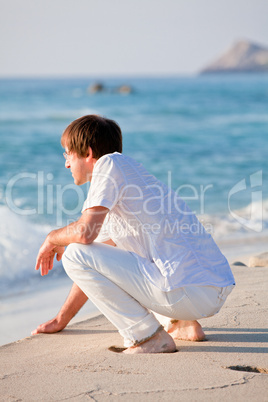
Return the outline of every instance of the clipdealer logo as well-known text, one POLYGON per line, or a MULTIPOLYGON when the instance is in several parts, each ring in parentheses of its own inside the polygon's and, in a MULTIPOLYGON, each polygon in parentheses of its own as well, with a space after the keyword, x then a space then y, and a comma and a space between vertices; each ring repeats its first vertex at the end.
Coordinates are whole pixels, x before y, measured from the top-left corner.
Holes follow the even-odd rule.
POLYGON ((230 201, 232 197, 236 194, 247 190, 248 188, 245 178, 243 179, 233 186, 228 195, 228 208, 230 213, 232 217, 244 227, 252 230, 256 232, 261 232, 263 228, 263 204, 262 183, 263 185, 262 169, 249 176, 250 187, 251 191, 251 202, 248 208, 244 208, 244 213, 248 217, 242 216, 235 211, 231 209, 230 201))
MULTIPOLYGON (((84 192, 80 187, 73 184, 62 185, 53 183, 53 175, 50 173, 46 174, 39 170, 37 173, 20 173, 12 177, 7 184, 5 191, 0 186, 0 197, 13 212, 17 214, 26 216, 38 214, 56 215, 57 226, 62 226, 64 215, 71 217, 77 214, 81 211, 84 201, 84 192), (37 190, 35 207, 29 208, 20 206, 16 201, 15 190, 18 190, 24 184, 24 180, 30 181, 32 186, 37 190), (66 193, 71 192, 76 201, 68 209, 65 205, 66 193)), ((151 198, 144 200, 142 189, 134 185, 128 185, 127 199, 132 203, 137 201, 137 208, 141 208, 148 216, 165 212, 165 199, 167 202, 167 210, 169 213, 172 204, 179 213, 179 214, 190 215, 198 213, 202 215, 205 210, 206 192, 214 186, 212 184, 205 186, 201 185, 197 188, 191 185, 184 184, 177 189, 172 193, 164 194, 162 187, 158 187, 153 184, 154 194, 151 198), (186 203, 190 200, 199 203, 198 211, 185 209, 181 210, 181 206, 178 201, 181 197, 186 203), (191 192, 191 196, 184 197, 179 194, 184 188, 191 192), (159 208, 155 210, 153 200, 159 200, 159 208)), ((262 190, 263 180, 263 171, 259 170, 248 177, 244 178, 234 185, 229 192, 227 201, 229 213, 233 219, 245 228, 257 232, 261 232, 263 228, 263 194, 262 190), (231 206, 233 198, 238 194, 248 198, 249 190, 251 201, 249 206, 238 211, 231 206)), ((115 180, 108 175, 102 173, 102 177, 113 190, 113 197, 115 201, 118 197, 121 190, 115 180)), ((171 172, 168 172, 168 188, 172 189, 171 176, 171 172)), ((209 230, 212 234, 212 224, 209 230)), ((135 210, 136 215, 141 212, 135 210)))

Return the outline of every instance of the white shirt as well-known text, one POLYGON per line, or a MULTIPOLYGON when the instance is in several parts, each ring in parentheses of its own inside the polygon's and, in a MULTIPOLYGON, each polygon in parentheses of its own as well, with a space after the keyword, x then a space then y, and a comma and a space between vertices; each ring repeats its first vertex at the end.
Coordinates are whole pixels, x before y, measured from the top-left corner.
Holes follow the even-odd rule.
POLYGON ((166 291, 188 285, 208 285, 224 287, 234 283, 234 279, 228 263, 213 240, 183 200, 172 190, 158 180, 152 175, 140 164, 128 156, 116 152, 105 155, 98 159, 94 167, 90 189, 82 210, 97 206, 107 207, 109 211, 96 241, 105 241, 111 238, 119 248, 132 252, 138 259, 141 271, 159 288, 166 291))

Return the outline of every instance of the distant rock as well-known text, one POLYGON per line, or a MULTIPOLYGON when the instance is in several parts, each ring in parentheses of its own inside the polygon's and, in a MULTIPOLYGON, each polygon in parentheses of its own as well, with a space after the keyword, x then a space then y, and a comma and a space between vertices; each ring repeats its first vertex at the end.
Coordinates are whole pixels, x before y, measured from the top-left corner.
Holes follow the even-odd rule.
POLYGON ((244 267, 248 266, 244 263, 240 261, 236 261, 232 263, 232 265, 237 266, 246 266, 244 267))
POLYGON ((124 85, 120 86, 118 89, 117 87, 117 92, 123 94, 127 94, 125 95, 132 93, 133 91, 132 87, 128 85, 124 85))
POLYGON ((250 257, 249 262, 249 267, 268 267, 268 252, 264 252, 264 253, 254 256, 250 257))
POLYGON ((202 74, 217 73, 247 73, 268 72, 268 48, 245 40, 236 43, 224 54, 218 59, 199 72, 202 74))
POLYGON ((105 90, 104 85, 101 83, 96 83, 92 84, 88 89, 88 92, 92 94, 93 94, 97 93, 102 92, 105 90))
POLYGON ((126 95, 133 93, 133 88, 129 85, 122 85, 116 88, 111 88, 104 86, 101 82, 97 82, 88 87, 87 92, 91 94, 104 93, 116 94, 117 93, 121 94, 126 95))

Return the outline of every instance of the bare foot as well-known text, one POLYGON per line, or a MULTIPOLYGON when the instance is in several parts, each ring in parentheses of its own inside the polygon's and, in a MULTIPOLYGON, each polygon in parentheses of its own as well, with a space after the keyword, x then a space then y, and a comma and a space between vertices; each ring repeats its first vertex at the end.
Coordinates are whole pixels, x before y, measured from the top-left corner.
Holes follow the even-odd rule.
POLYGON ((61 321, 60 321, 58 317, 56 317, 40 325, 34 330, 31 333, 31 335, 34 335, 42 333, 47 333, 49 334, 58 332, 62 330, 66 327, 67 324, 66 324, 61 321))
POLYGON ((142 343, 134 347, 132 347, 128 348, 121 353, 128 354, 152 353, 171 353, 176 351, 176 346, 174 341, 170 335, 164 330, 162 329, 154 336, 145 342, 142 343))
POLYGON ((205 334, 200 324, 196 321, 189 321, 177 320, 175 321, 174 321, 172 326, 168 331, 172 338, 174 339, 192 341, 203 341, 205 338, 205 334))

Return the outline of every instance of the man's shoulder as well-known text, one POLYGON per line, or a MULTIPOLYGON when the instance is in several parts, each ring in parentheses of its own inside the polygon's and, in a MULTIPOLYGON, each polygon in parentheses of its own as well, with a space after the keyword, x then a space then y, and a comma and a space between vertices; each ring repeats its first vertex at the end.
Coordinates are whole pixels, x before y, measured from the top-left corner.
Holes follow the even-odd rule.
POLYGON ((119 179, 124 181, 137 183, 138 180, 142 180, 143 184, 146 181, 155 183, 158 180, 146 170, 142 164, 131 157, 117 152, 114 153, 106 154, 99 158, 94 168, 94 174, 99 175, 111 176, 115 178, 115 180, 119 179))
POLYGON ((98 159, 97 164, 98 166, 102 166, 106 164, 113 164, 113 163, 119 166, 128 164, 129 165, 133 165, 138 164, 134 159, 128 156, 118 152, 114 152, 114 153, 105 154, 98 159))
POLYGON ((120 159, 124 158, 123 154, 122 154, 118 152, 116 152, 112 153, 106 154, 100 157, 97 162, 99 164, 101 164, 111 160, 112 161, 120 160, 120 159))
POLYGON ((122 176, 123 177, 125 176, 124 171, 129 162, 127 161, 128 157, 118 152, 113 152, 115 153, 106 154, 100 157, 97 161, 94 167, 93 176, 94 178, 94 176, 101 177, 99 176, 111 177, 118 178, 122 176))

